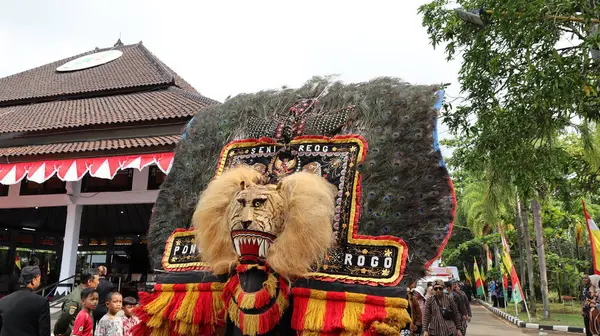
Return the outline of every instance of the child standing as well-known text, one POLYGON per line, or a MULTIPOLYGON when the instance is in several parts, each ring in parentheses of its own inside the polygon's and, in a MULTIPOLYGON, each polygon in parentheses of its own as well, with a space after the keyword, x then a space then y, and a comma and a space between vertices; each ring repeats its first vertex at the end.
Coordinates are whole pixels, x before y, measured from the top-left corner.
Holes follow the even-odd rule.
POLYGON ((93 288, 89 287, 81 290, 81 299, 83 308, 78 314, 75 320, 73 327, 72 336, 92 336, 93 328, 93 320, 91 314, 91 312, 97 308, 99 297, 97 291, 93 288))
POLYGON ((123 336, 123 322, 121 318, 117 317, 117 313, 121 310, 122 306, 122 296, 119 292, 114 292, 107 295, 106 301, 106 305, 108 309, 107 314, 102 317, 98 323, 96 329, 95 336, 123 336))
POLYGON ((133 297, 125 297, 123 300, 123 311, 125 316, 122 317, 123 321, 123 336, 132 336, 132 328, 139 323, 139 319, 134 315, 133 310, 137 305, 137 300, 133 297))

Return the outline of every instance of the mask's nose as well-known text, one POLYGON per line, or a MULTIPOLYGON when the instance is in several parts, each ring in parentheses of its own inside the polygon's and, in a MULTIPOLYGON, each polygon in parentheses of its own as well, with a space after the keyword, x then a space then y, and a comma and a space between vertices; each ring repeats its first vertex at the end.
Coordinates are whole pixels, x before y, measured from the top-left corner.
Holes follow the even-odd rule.
POLYGON ((248 221, 241 221, 241 223, 244 229, 248 229, 248 228, 252 223, 252 221, 250 220, 246 220, 248 221))

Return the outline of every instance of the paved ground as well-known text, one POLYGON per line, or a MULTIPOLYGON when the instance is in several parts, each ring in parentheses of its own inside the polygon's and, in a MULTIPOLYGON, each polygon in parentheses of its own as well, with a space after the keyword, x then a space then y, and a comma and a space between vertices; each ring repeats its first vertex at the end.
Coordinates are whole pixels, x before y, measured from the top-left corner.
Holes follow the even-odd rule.
POLYGON ((531 329, 520 328, 496 316, 483 307, 477 304, 472 304, 472 308, 473 318, 467 330, 467 336, 501 336, 524 335, 541 335, 570 336, 585 335, 583 334, 558 332, 552 331, 543 331, 531 329))

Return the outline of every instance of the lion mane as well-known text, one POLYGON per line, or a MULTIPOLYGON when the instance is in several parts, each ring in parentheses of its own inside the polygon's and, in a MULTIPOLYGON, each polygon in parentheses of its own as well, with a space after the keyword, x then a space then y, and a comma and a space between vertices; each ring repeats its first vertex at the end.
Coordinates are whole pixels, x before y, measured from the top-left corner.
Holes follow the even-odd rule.
MULTIPOLYGON (((285 177, 276 185, 283 201, 283 229, 269 249, 266 262, 276 272, 282 276, 289 278, 305 276, 318 266, 331 246, 333 232, 332 221, 334 214, 336 188, 320 176, 304 172, 298 172, 285 177)), ((196 241, 204 261, 208 263, 215 274, 227 274, 238 261, 230 235, 229 214, 228 208, 232 202, 236 202, 236 196, 241 190, 241 185, 249 186, 264 183, 264 178, 258 171, 246 166, 241 166, 231 169, 212 180, 201 195, 191 221, 196 229, 196 241)))

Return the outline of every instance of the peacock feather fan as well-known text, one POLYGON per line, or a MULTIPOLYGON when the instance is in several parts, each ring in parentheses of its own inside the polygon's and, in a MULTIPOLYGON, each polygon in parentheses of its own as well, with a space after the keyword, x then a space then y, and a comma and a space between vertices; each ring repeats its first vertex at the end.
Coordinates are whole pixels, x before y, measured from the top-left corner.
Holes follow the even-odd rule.
MULTIPOLYGON (((224 102, 200 110, 186 128, 185 136, 178 145, 171 171, 162 186, 152 214, 149 235, 151 253, 155 267, 160 268, 165 242, 175 228, 188 228, 200 194, 213 177, 221 151, 226 144, 234 140, 249 138, 274 137, 278 127, 290 115, 290 108, 301 99, 318 99, 318 103, 311 107, 313 111, 306 119, 304 135, 327 135, 359 134, 368 142, 368 153, 362 165, 358 168, 362 175, 361 215, 358 226, 358 234, 372 236, 390 236, 402 238, 409 248, 404 280, 412 280, 424 275, 424 266, 437 257, 450 234, 454 208, 451 182, 438 148, 434 145, 437 111, 433 109, 439 86, 411 85, 396 78, 378 78, 364 83, 344 84, 316 76, 300 88, 265 91, 252 94, 241 94, 224 102)), ((282 137, 289 133, 289 129, 282 129, 282 137)))

